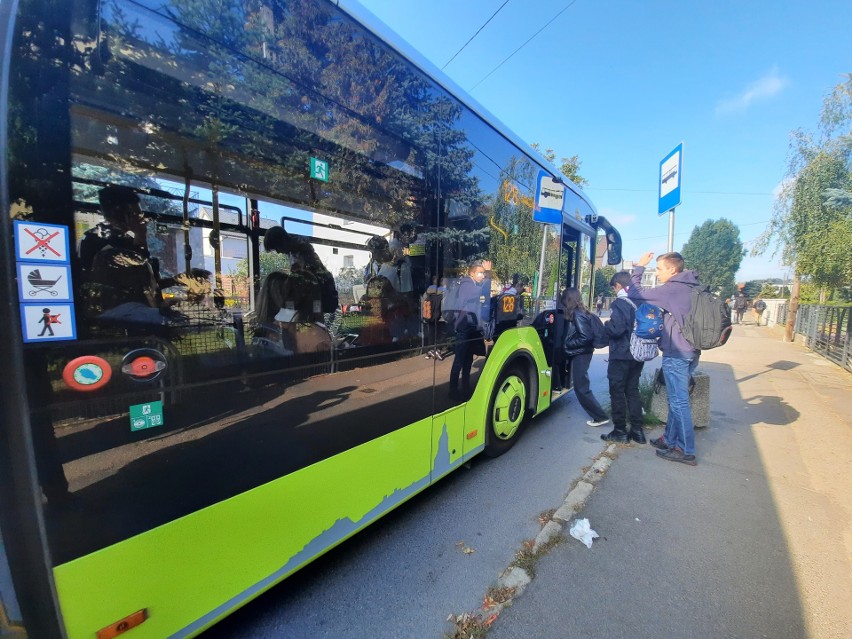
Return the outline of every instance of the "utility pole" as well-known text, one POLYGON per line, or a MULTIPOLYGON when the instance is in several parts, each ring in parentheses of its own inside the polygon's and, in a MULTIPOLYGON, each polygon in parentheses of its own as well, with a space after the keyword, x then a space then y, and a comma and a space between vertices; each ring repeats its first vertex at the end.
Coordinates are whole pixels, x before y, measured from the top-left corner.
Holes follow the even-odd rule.
POLYGON ((785 327, 785 341, 790 342, 794 341, 793 332, 799 303, 800 289, 800 277, 799 272, 795 269, 793 280, 790 301, 790 307, 787 316, 785 327))

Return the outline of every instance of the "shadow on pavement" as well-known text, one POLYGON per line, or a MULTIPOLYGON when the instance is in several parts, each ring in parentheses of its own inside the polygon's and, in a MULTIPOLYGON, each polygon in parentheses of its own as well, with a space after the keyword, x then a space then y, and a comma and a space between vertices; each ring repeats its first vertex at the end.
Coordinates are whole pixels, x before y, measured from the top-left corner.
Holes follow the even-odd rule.
MULTIPOLYGON (((711 376, 711 427, 696 431, 698 468, 659 460, 650 446, 620 447, 618 458, 581 514, 601 536, 590 549, 570 538, 540 562, 536 576, 525 594, 506 610, 488 635, 490 639, 542 637, 674 638, 801 637, 806 635, 798 587, 785 534, 751 426, 758 423, 788 425, 799 416, 782 398, 763 395, 742 398, 732 366, 703 361, 699 369, 711 376)), ((778 362, 769 368, 782 369, 793 362, 778 362)))

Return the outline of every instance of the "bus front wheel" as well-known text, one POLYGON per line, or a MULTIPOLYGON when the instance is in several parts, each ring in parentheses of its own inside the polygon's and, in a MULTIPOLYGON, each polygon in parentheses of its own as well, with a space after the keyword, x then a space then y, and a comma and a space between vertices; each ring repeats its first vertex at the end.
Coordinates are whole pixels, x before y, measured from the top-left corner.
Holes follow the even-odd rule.
POLYGON ((522 424, 526 415, 529 387, 526 375, 520 367, 513 366, 502 373, 494 387, 489 405, 485 447, 484 454, 489 457, 496 457, 508 451, 514 444, 520 434, 522 424))

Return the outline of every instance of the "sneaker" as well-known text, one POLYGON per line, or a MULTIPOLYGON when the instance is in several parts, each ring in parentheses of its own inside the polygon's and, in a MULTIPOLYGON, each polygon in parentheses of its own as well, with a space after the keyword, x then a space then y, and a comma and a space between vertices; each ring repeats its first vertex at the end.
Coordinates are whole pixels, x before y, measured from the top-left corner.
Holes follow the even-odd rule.
POLYGON ((692 466, 697 466, 697 461, 695 455, 688 455, 678 448, 671 448, 667 450, 657 450, 656 455, 664 459, 682 463, 692 466))
POLYGON ((650 439, 649 442, 653 447, 663 451, 668 450, 669 448, 664 439, 664 435, 659 437, 650 439))
POLYGON ((586 422, 588 426, 595 427, 603 426, 604 425, 609 423, 609 418, 600 421, 590 420, 586 422))

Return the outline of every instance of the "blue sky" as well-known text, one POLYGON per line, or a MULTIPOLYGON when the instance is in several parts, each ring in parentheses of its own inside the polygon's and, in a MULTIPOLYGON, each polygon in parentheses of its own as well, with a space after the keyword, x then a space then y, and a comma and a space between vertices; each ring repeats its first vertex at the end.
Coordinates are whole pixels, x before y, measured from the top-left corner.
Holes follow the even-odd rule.
MULTIPOLYGON (((785 170, 790 131, 799 128, 815 130, 824 96, 852 70, 852 3, 848 0, 737 0, 694 1, 652 0, 511 0, 443 72, 524 140, 555 149, 558 158, 578 154, 582 162, 581 173, 590 183, 586 190, 601 213, 617 225, 625 242, 625 259, 637 259, 645 250, 666 251, 669 215, 657 216, 659 162, 680 142, 685 143, 681 206, 676 209, 674 247, 678 251, 696 225, 724 217, 737 224, 746 248, 765 230, 785 170), (539 35, 484 80, 494 68, 550 21, 539 35)), ((359 0, 362 4, 440 69, 505 0, 359 0)), ((770 254, 744 258, 737 280, 785 276, 786 269, 770 254)))

